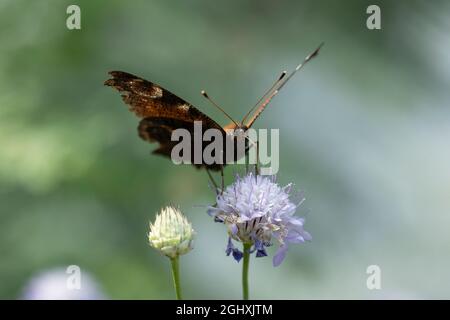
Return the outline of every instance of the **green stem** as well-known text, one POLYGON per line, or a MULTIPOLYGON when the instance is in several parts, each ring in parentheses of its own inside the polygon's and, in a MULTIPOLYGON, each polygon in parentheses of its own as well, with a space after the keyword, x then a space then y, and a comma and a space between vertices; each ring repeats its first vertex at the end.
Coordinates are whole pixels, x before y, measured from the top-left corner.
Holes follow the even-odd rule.
POLYGON ((182 300, 181 290, 180 283, 179 264, 179 257, 174 257, 176 258, 170 258, 171 262, 172 272, 172 274, 176 296, 177 300, 182 300))
POLYGON ((243 296, 243 300, 248 300, 249 298, 248 276, 249 265, 250 259, 250 255, 251 243, 244 243, 243 246, 243 261, 242 278, 243 296))

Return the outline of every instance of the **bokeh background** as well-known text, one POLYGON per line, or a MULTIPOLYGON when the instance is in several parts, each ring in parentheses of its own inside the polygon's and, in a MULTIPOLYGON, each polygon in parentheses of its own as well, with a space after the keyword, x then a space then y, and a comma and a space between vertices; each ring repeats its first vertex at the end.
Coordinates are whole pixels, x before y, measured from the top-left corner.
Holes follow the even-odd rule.
MULTIPOLYGON (((355 298, 360 299, 393 298, 450 298, 450 38, 449 1, 297 1, 119 1, 44 1, 0 0, 0 298, 25 298, 36 278, 45 284, 49 272, 77 264, 93 281, 99 296, 114 299, 169 299, 174 297, 168 262, 147 245, 148 222, 162 205, 177 203, 192 221, 198 234, 194 251, 182 258, 182 280, 186 298, 199 299, 241 298, 240 265, 224 254, 226 235, 223 225, 213 223, 202 207, 215 201, 205 173, 186 166, 175 166, 165 159, 149 155, 154 147, 136 136, 137 119, 126 109, 117 92, 103 86, 108 70, 125 70, 160 84, 189 101, 222 124, 229 122, 200 96, 199 91, 205 89, 236 118, 241 117, 283 69, 290 70, 322 41, 326 43, 320 55, 288 84, 256 123, 256 128, 280 128, 281 147, 279 180, 283 185, 293 181, 308 199, 299 214, 307 214, 306 228, 314 237, 310 244, 292 246, 283 265, 273 269, 270 258, 251 260, 251 297, 265 299, 355 298), (82 29, 71 31, 66 28, 66 7, 78 3, 82 12, 82 29), (366 7, 372 3, 381 6, 382 30, 366 29, 366 7), (375 263, 382 270, 382 290, 368 290, 366 268, 375 263)), ((227 169, 227 184, 232 180, 232 169, 227 169)))

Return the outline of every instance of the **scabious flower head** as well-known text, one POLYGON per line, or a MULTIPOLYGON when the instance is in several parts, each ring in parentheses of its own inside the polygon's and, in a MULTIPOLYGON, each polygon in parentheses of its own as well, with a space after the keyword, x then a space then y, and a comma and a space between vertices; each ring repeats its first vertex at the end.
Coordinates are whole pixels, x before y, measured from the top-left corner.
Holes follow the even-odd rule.
POLYGON ((170 258, 175 258, 192 250, 193 240, 195 233, 190 222, 187 219, 178 209, 170 206, 162 209, 160 213, 157 214, 155 222, 150 224, 150 231, 148 235, 149 242, 151 246, 170 258))
POLYGON ((267 256, 265 248, 271 245, 273 240, 278 241, 279 247, 273 259, 273 265, 278 266, 285 257, 289 243, 301 243, 312 239, 309 233, 303 229, 304 218, 294 216, 295 211, 304 199, 301 199, 300 203, 294 204, 290 199, 291 184, 281 188, 275 181, 274 175, 269 177, 250 174, 242 178, 238 176, 233 184, 229 186, 217 197, 215 206, 209 208, 208 213, 215 218, 215 221, 224 223, 228 229, 229 238, 226 253, 232 255, 238 261, 243 257, 242 252, 233 245, 233 240, 252 245, 251 253, 255 251, 257 257, 267 256))

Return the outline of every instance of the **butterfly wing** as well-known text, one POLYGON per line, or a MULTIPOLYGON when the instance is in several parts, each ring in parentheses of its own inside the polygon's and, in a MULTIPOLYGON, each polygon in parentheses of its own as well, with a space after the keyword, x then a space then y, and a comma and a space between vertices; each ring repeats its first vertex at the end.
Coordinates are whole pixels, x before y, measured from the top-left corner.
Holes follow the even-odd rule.
MULTIPOLYGON (((130 110, 142 119, 138 127, 139 136, 144 140, 151 142, 158 142, 159 146, 153 153, 171 157, 172 148, 179 142, 171 141, 171 135, 174 130, 182 128, 188 130, 191 134, 191 139, 194 139, 194 122, 199 120, 202 124, 202 131, 213 128, 221 131, 224 138, 226 134, 222 127, 189 103, 158 85, 134 75, 120 71, 112 71, 109 74, 113 77, 105 81, 105 85, 113 87, 121 93, 123 101, 129 106, 130 110)), ((213 164, 214 165, 199 164, 198 167, 205 166, 213 170, 219 170, 221 166, 213 164)), ((194 145, 193 140, 190 145, 194 145)))

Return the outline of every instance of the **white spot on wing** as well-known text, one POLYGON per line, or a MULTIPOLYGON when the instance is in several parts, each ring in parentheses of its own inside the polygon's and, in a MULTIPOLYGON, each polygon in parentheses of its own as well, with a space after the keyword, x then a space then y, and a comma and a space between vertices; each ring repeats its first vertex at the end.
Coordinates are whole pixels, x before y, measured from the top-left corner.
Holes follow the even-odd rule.
POLYGON ((186 104, 182 104, 184 105, 180 105, 178 108, 182 109, 180 110, 188 111, 190 109, 190 105, 186 104))
POLYGON ((150 97, 153 98, 159 98, 163 96, 163 92, 162 88, 161 88, 157 86, 155 86, 152 91, 150 97))

